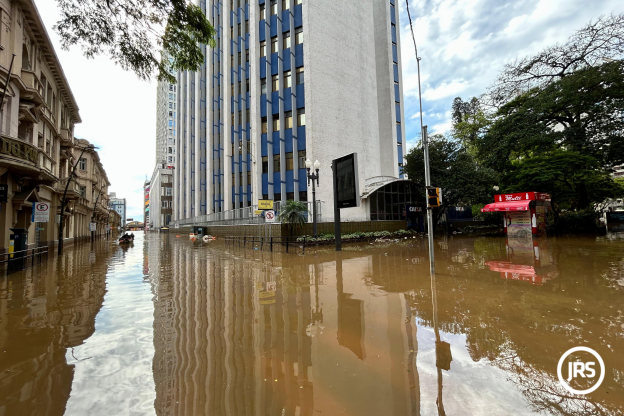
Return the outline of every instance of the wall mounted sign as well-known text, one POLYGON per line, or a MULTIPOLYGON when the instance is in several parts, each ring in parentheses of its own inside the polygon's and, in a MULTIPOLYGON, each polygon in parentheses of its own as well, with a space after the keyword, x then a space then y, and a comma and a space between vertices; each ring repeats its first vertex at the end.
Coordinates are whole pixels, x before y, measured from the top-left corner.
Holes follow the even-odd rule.
POLYGON ((359 183, 358 175, 357 154, 353 153, 335 160, 333 162, 334 169, 333 173, 335 177, 337 200, 337 205, 339 209, 357 207, 360 205, 359 183))
POLYGON ((0 139, 0 153, 11 156, 26 160, 32 162, 36 164, 38 163, 38 155, 39 151, 34 147, 28 144, 2 137, 0 139))

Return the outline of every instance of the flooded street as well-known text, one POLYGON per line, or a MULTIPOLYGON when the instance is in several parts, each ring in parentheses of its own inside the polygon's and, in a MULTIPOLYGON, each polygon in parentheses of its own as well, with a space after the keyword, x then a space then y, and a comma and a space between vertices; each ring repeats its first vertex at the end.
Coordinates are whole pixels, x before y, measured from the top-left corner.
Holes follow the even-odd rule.
POLYGON ((622 415, 624 405, 624 236, 540 239, 535 242, 500 238, 454 238, 436 240, 436 276, 430 277, 426 239, 416 238, 395 243, 347 245, 337 254, 330 246, 290 254, 189 241, 187 237, 139 233, 132 247, 123 248, 104 240, 67 250, 63 257, 26 271, 0 277, 0 416, 27 415, 256 415, 566 415, 622 415), (582 396, 567 392, 557 380, 557 363, 564 352, 575 346, 587 346, 600 353, 606 368, 603 384, 595 392, 582 396))

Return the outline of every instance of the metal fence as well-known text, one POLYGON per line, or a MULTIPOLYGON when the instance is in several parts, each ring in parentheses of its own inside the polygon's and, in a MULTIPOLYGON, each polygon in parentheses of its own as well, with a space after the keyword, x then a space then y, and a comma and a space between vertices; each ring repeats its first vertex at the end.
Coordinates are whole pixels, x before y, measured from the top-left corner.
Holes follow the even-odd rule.
POLYGON ((6 257, 6 259, 0 260, 0 264, 7 264, 6 272, 7 274, 26 269, 30 265, 31 267, 37 264, 41 264, 43 260, 42 257, 45 256, 45 260, 48 261, 48 246, 38 247, 10 253, 6 253, 0 254, 0 258, 6 257))
MULTIPOLYGON (((173 228, 204 225, 254 225, 267 223, 263 215, 255 215, 255 211, 258 210, 257 205, 247 207, 185 219, 173 222, 173 228)), ((275 223, 280 223, 279 218, 282 203, 279 201, 274 202, 275 223)), ((322 222, 322 201, 316 201, 317 206, 316 211, 317 223, 322 222)), ((312 202, 303 202, 308 206, 307 217, 307 222, 313 223, 312 202)))

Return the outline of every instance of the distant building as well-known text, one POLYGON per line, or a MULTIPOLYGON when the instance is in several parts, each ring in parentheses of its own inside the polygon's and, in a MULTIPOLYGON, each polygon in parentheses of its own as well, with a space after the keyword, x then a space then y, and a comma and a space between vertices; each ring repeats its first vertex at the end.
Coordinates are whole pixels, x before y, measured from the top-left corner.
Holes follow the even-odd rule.
POLYGON ((176 107, 177 85, 167 83, 159 80, 157 88, 157 114, 156 121, 157 125, 156 134, 156 164, 166 163, 167 167, 173 167, 175 164, 176 124, 176 119, 177 111, 176 107))
POLYGON ((168 226, 172 218, 172 199, 173 201, 172 191, 173 169, 167 167, 166 162, 162 161, 154 170, 150 183, 149 202, 150 215, 149 216, 150 222, 145 224, 151 229, 157 229, 163 227, 168 226))
POLYGON ((206 55, 206 63, 198 72, 178 72, 177 117, 174 121, 176 168, 174 172, 174 221, 201 221, 203 216, 248 207, 251 213, 259 199, 312 201, 312 190, 307 181, 305 162, 318 160, 321 164, 317 199, 322 201, 322 221, 333 221, 332 159, 357 152, 361 207, 343 211, 344 220, 399 219, 403 214, 409 185, 402 172, 406 142, 400 45, 399 11, 392 0, 295 0, 247 2, 218 2, 210 0, 200 4, 214 27, 223 28, 214 49, 201 46, 206 55), (387 185, 396 198, 380 188, 387 185))
POLYGON ((613 171, 612 176, 614 176, 616 178, 624 178, 624 165, 621 165, 613 167, 613 171))
POLYGON ((119 214, 121 218, 121 226, 124 226, 126 222, 126 198, 117 198, 116 193, 112 192, 109 195, 110 204, 113 210, 119 214))
POLYGON ((143 220, 144 218, 143 224, 145 224, 145 230, 149 230, 150 216, 150 182, 146 180, 144 184, 144 213, 143 220))

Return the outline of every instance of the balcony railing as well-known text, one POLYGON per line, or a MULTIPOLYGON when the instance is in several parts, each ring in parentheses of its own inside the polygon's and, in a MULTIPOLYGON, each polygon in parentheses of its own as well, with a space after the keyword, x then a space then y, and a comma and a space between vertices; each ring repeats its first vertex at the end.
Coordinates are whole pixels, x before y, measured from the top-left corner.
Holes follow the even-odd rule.
MULTIPOLYGON (((206 225, 231 225, 266 224, 265 217, 254 214, 258 206, 251 206, 242 208, 205 215, 173 222, 175 227, 206 225)), ((274 203, 275 223, 280 223, 279 216, 281 206, 281 202, 278 201, 274 203)), ((308 206, 307 217, 307 222, 311 223, 313 221, 312 206, 312 202, 303 202, 308 206)), ((322 201, 317 201, 317 222, 320 223, 322 219, 322 201)))
POLYGON ((40 103, 44 103, 44 96, 45 94, 42 83, 40 81, 33 71, 22 69, 21 72, 21 79, 24 84, 29 92, 35 93, 35 100, 40 103))

